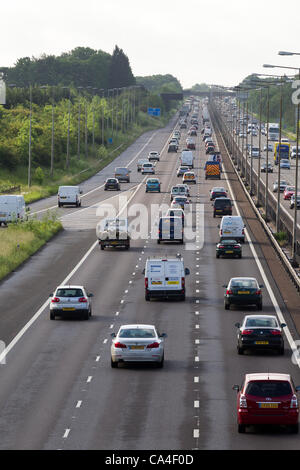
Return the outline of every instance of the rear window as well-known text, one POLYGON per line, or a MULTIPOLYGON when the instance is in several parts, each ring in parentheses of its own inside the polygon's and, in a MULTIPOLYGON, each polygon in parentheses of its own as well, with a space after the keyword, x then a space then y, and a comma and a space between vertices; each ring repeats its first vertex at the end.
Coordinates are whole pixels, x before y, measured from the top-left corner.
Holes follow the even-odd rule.
POLYGON ((243 279, 245 280, 239 279, 235 280, 232 280, 231 283, 231 287, 238 287, 249 288, 253 288, 251 289, 257 288, 257 284, 255 280, 251 280, 243 279))
POLYGON ((124 329, 123 328, 119 334, 120 339, 121 338, 132 338, 136 339, 143 338, 153 338, 155 337, 155 333, 153 329, 129 328, 124 329))
POLYGON ((291 384, 287 381, 279 381, 267 380, 265 381, 254 381, 250 382, 247 386, 246 393, 248 395, 252 395, 262 397, 268 397, 273 398, 292 394, 291 384))
POLYGON ((217 198, 214 203, 214 206, 217 207, 223 207, 227 206, 226 207, 230 206, 231 208, 232 204, 230 199, 219 199, 217 198))
POLYGON ((262 328, 265 327, 269 327, 273 328, 278 327, 278 324, 276 319, 272 318, 248 318, 246 322, 246 327, 258 327, 262 328))
POLYGON ((80 289, 73 289, 68 288, 64 289, 58 289, 56 293, 56 296, 59 297, 81 297, 84 295, 82 290, 80 289))

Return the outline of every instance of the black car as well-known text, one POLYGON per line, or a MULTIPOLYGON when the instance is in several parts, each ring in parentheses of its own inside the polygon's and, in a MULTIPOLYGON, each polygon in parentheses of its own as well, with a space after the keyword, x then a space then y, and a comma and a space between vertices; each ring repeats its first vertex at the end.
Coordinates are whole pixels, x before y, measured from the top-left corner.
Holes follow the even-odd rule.
POLYGON ((217 215, 222 216, 228 215, 232 215, 232 203, 230 198, 224 197, 218 197, 214 200, 213 205, 213 217, 215 218, 217 215))
POLYGON ((220 256, 233 257, 243 258, 242 257, 242 249, 241 244, 240 244, 235 240, 224 240, 216 245, 216 258, 220 258, 220 256))
POLYGON ((178 148, 177 144, 172 143, 170 144, 169 144, 168 148, 168 152, 177 152, 178 148))
POLYGON ((120 190, 120 184, 117 178, 108 178, 105 183, 104 190, 120 190))
POLYGON ((244 318, 242 325, 236 323, 235 325, 238 329, 238 333, 237 348, 238 354, 243 354, 245 350, 277 350, 279 354, 284 355, 284 342, 282 329, 287 325, 285 323, 279 324, 276 316, 270 315, 249 315, 244 318))
POLYGON ((273 168, 270 162, 268 165, 268 167, 266 163, 264 163, 261 167, 261 172, 264 172, 273 173, 273 168))
POLYGON ((248 306, 252 305, 256 305, 258 310, 262 310, 262 294, 261 289, 263 286, 258 284, 257 280, 254 278, 250 278, 243 277, 239 278, 232 278, 227 286, 225 284, 226 291, 224 295, 224 304, 225 310, 229 310, 231 305, 248 306))

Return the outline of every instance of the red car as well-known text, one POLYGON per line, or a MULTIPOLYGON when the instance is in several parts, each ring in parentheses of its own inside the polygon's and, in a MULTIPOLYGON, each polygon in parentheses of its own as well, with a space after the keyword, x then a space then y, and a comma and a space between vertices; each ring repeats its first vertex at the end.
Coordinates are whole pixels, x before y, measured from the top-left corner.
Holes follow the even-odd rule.
POLYGON ((292 195, 295 194, 295 187, 291 186, 287 186, 284 191, 283 194, 283 198, 286 200, 290 200, 292 195))
POLYGON ((270 373, 257 373, 253 374, 246 374, 242 386, 234 385, 232 389, 237 390, 237 412, 238 432, 243 434, 246 430, 246 426, 264 424, 289 426, 291 432, 298 433, 298 421, 299 411, 297 393, 300 389, 300 386, 295 387, 292 379, 289 374, 270 373))

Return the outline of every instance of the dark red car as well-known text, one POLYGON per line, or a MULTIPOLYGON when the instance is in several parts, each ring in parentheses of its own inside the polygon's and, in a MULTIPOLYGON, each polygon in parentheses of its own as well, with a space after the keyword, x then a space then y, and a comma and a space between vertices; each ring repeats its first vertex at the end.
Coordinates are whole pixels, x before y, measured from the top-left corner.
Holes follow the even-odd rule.
POLYGON ((243 433, 246 431, 246 427, 252 425, 283 425, 288 426, 293 433, 298 433, 298 423, 299 411, 297 393, 300 389, 300 386, 295 387, 292 379, 289 374, 270 373, 255 373, 253 374, 246 374, 242 386, 234 385, 232 389, 237 390, 237 414, 238 432, 243 433))
POLYGON ((284 200, 290 200, 293 194, 295 194, 295 187, 293 186, 286 186, 285 191, 284 189, 283 196, 284 200))

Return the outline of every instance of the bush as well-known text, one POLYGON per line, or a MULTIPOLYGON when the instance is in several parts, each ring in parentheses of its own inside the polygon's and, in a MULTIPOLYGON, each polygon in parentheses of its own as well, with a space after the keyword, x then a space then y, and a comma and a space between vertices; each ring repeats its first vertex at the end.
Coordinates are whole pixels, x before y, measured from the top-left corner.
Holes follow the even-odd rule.
POLYGON ((42 185, 45 177, 43 170, 39 167, 37 167, 34 173, 34 178, 39 185, 42 185))

